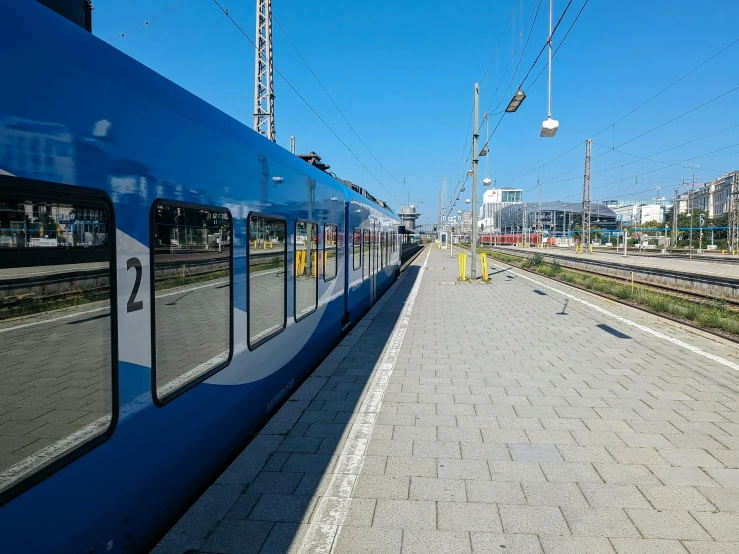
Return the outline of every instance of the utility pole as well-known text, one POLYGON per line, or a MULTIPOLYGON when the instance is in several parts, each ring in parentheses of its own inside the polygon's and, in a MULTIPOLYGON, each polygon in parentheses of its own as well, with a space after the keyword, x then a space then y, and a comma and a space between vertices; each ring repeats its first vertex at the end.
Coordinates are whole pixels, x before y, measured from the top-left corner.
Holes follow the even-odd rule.
POLYGON ((677 239, 678 217, 678 190, 676 187, 674 190, 673 213, 673 242, 676 247, 677 245, 677 239))
POLYGON ((254 117, 254 130, 273 141, 273 143, 276 139, 274 117, 274 88, 272 50, 272 0, 257 0, 256 27, 255 90, 254 117))
POLYGON ((539 234, 540 245, 543 234, 542 220, 541 213, 541 184, 538 178, 537 180, 538 188, 538 199, 537 222, 537 231, 539 234))
POLYGON ((590 197, 591 187, 591 148, 592 140, 587 138, 586 143, 585 170, 584 177, 583 201, 582 208, 582 225, 581 244, 582 248, 590 248, 591 236, 591 201, 590 197))
POLYGON ((471 207, 472 211, 471 216, 472 229, 471 236, 471 270, 470 275, 472 280, 476 280, 476 251, 478 230, 477 227, 477 201, 478 157, 478 140, 479 136, 478 119, 479 89, 479 84, 475 82, 474 89, 474 101, 473 118, 474 122, 473 133, 473 163, 472 168, 473 172, 472 179, 472 196, 471 207))
POLYGON ((296 152, 296 145, 295 136, 290 136, 290 152, 293 154, 297 153, 296 152))
POLYGON ((692 247, 693 225, 694 192, 695 180, 695 176, 693 171, 691 190, 689 199, 690 217, 689 245, 689 259, 693 260, 692 259, 692 247))
POLYGON ((733 177, 730 211, 729 226, 729 248, 732 253, 736 252, 739 247, 739 172, 736 172, 733 177))

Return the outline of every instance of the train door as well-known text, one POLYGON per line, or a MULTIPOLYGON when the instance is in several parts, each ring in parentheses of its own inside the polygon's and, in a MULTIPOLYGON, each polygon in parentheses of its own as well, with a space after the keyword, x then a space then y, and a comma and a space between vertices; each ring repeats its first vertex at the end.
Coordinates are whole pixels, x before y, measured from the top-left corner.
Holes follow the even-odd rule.
POLYGON ((370 233, 370 265, 369 269, 370 289, 370 304, 374 305, 377 297, 376 286, 377 264, 377 255, 378 251, 377 242, 378 227, 377 222, 372 222, 370 233))
POLYGON ((350 265, 353 267, 355 263, 356 251, 356 234, 351 226, 350 228, 349 209, 350 204, 346 201, 344 211, 344 251, 343 255, 344 259, 344 295, 344 314, 342 318, 342 330, 348 326, 350 319, 349 301, 350 265))

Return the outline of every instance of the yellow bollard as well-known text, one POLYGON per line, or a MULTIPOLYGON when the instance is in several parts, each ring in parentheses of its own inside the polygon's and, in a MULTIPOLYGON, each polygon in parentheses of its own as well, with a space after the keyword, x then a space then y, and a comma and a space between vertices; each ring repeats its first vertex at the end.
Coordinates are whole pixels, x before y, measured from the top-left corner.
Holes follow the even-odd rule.
POLYGON ((257 240, 254 240, 254 249, 258 248, 257 247, 257 240))
POLYGON ((486 256, 485 252, 480 255, 481 263, 482 277, 485 282, 489 282, 488 268, 486 256))
POLYGON ((458 258, 459 280, 464 281, 466 280, 466 253, 459 253, 458 258))
POLYGON ((312 256, 313 274, 312 272, 313 277, 316 277, 317 273, 317 254, 315 251, 312 256))
POLYGON ((593 251, 593 246, 591 243, 589 246, 589 251, 592 255, 593 251))

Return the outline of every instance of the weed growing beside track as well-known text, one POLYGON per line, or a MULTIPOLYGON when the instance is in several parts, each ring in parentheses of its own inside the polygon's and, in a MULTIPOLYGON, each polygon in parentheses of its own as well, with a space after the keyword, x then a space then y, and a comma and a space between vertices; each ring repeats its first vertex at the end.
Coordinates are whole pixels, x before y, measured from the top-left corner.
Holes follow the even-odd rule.
POLYGON ((701 328, 716 330, 729 335, 735 340, 739 338, 739 311, 731 307, 721 300, 695 300, 674 294, 657 290, 644 285, 627 283, 618 279, 564 268, 557 262, 547 263, 539 252, 526 259, 498 252, 486 250, 487 255, 499 261, 523 268, 550 278, 607 296, 647 310, 660 315, 664 315, 687 322, 701 328))

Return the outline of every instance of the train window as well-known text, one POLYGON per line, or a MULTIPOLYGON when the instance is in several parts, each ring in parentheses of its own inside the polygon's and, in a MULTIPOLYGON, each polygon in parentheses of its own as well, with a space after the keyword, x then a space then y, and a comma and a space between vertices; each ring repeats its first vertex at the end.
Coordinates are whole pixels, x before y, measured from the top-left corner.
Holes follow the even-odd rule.
POLYGON ((89 195, 81 190, 0 176, 0 273, 5 299, 0 308, 0 439, 0 498, 15 485, 29 486, 72 458, 105 439, 112 430, 115 412, 114 392, 116 380, 113 336, 116 324, 111 317, 111 280, 113 273, 112 251, 114 222, 110 205, 95 193, 89 195), (23 182, 23 188, 14 188, 17 182, 23 182))
POLYGON ((297 321, 314 311, 317 307, 318 261, 317 232, 317 223, 302 221, 297 221, 295 229, 295 316, 297 321))
POLYGON ((380 254, 380 263, 379 267, 384 268, 386 264, 386 254, 385 249, 386 243, 385 232, 380 232, 379 238, 380 254))
POLYGON ((338 239, 337 226, 335 225, 326 224, 324 227, 324 280, 327 281, 335 278, 337 274, 338 252, 338 239))
POLYGON ((224 209, 183 205, 160 201, 153 206, 152 232, 154 307, 154 355, 153 388, 157 402, 163 402, 226 365, 231 357, 231 311, 232 266, 231 245, 232 227, 230 213, 224 209))
POLYGON ((366 230, 362 230, 363 239, 362 241, 363 263, 363 277, 365 278, 369 277, 370 273, 370 244, 371 236, 369 230, 364 229, 366 230))
POLYGON ((353 269, 357 270, 361 268, 362 254, 361 255, 362 235, 362 231, 358 228, 354 228, 353 237, 353 269))
POLYGON ((253 349, 285 328, 286 308, 286 268, 287 246, 287 227, 285 219, 250 213, 248 220, 249 239, 248 244, 248 313, 249 345, 253 349))

